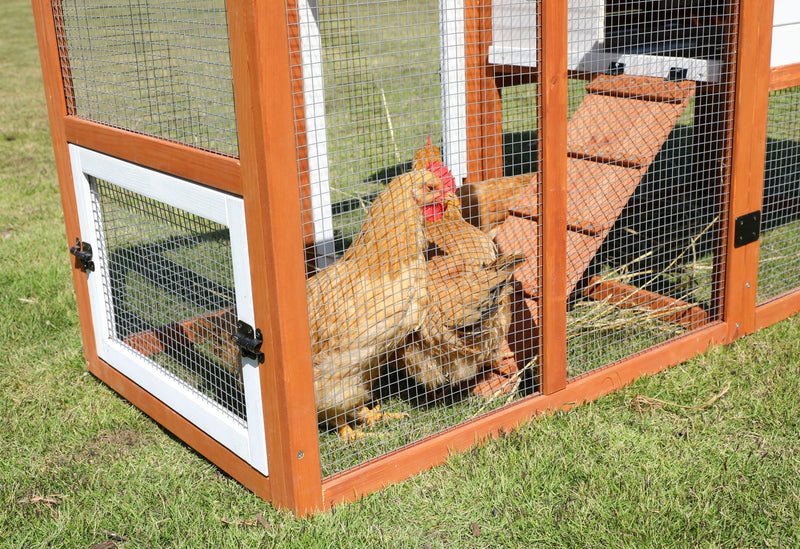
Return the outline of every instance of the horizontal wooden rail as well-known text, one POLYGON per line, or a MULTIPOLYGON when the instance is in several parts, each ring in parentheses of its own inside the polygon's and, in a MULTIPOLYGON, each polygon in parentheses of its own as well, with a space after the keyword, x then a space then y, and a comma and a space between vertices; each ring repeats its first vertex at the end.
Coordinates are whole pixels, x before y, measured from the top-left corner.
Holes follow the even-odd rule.
POLYGON ((621 360, 613 364, 569 381, 564 389, 548 395, 538 395, 519 401, 511 406, 497 410, 372 461, 338 476, 325 480, 323 484, 325 507, 358 499, 363 496, 443 463, 451 453, 465 450, 512 429, 534 417, 560 410, 566 410, 613 392, 631 383, 642 375, 651 375, 687 360, 703 352, 711 346, 726 343, 727 327, 722 323, 715 323, 644 352, 621 360))
POLYGON ((769 91, 775 91, 796 86, 800 86, 800 63, 787 65, 772 68, 770 74, 769 91))
POLYGON ((240 195, 242 191, 240 163, 238 159, 173 142, 73 117, 67 116, 64 120, 64 128, 67 141, 111 156, 218 189, 240 195))
POLYGON ((800 312, 800 288, 796 288, 778 297, 757 306, 755 313, 755 328, 758 330, 769 326, 800 312))

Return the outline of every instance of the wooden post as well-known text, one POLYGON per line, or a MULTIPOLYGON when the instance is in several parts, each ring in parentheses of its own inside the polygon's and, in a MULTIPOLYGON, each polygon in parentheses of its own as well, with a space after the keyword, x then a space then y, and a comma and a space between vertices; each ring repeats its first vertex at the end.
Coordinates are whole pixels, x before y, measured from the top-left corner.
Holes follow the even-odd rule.
POLYGON ((727 223, 724 301, 724 319, 727 323, 730 341, 755 331, 755 313, 759 246, 757 242, 735 247, 736 218, 762 209, 763 182, 770 75, 770 56, 774 1, 770 0, 741 0, 738 21, 738 42, 735 66, 736 82, 734 96, 733 134, 728 218, 727 223))
MULTIPOLYGON (((54 0, 55 7, 47 0, 33 0, 32 4, 37 35, 49 121, 66 230, 67 240, 63 251, 67 256, 69 247, 75 245, 75 239, 81 236, 74 188, 72 182, 72 171, 65 131, 65 118, 68 112, 68 106, 74 105, 73 98, 68 95, 64 85, 65 80, 61 68, 60 55, 63 44, 58 43, 54 14, 60 14, 60 0, 54 0)), ((87 361, 96 360, 96 350, 86 274, 75 266, 72 271, 84 350, 87 361)))
POLYGON ((465 0, 465 48, 467 124, 467 184, 503 176, 504 159, 502 121, 502 103, 493 72, 488 63, 488 51, 492 38, 492 12, 490 0, 465 0))
POLYGON ((550 394, 566 387, 566 369, 567 249, 567 167, 568 82, 567 77, 567 2, 539 1, 539 57, 538 66, 541 98, 539 104, 539 166, 542 194, 541 226, 542 274, 541 320, 542 340, 541 353, 542 393, 550 394))
POLYGON ((290 45, 285 4, 282 0, 228 0, 227 5, 244 197, 256 324, 263 330, 266 361, 261 370, 261 378, 271 491, 274 504, 304 514, 322 508, 322 490, 307 308, 301 195, 296 146, 290 45))

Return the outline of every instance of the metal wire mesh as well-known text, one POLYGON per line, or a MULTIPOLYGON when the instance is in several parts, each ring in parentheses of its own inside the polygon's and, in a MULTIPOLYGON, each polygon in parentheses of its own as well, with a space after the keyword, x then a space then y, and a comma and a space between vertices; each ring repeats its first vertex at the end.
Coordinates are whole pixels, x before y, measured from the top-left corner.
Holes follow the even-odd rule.
POLYGON ((231 156, 238 156, 238 150, 226 14, 224 0, 53 0, 53 11, 60 48, 62 73, 70 114, 88 120, 231 156))
MULTIPOLYGON (((459 3, 421 1, 371 2, 321 5, 299 3, 288 17, 295 36, 296 95, 305 194, 317 198, 314 215, 329 222, 340 259, 308 277, 316 394, 324 475, 332 475, 538 392, 538 355, 543 248, 540 236, 541 193, 537 165, 539 116, 543 116, 538 85, 540 3, 523 0, 459 3), (460 217, 440 225, 417 211, 431 180, 438 195, 448 173, 437 162, 448 164, 458 184, 466 177, 456 208, 482 231, 473 234, 460 217), (476 295, 487 297, 480 319, 493 335, 466 342, 462 313, 476 295), (487 273, 497 275, 506 259, 513 274, 495 289, 476 280, 487 273), (465 257, 486 242, 491 250, 464 270, 453 265, 465 257), (418 152, 430 135, 443 154, 418 152), (475 390, 488 380, 498 382, 497 389, 475 390), (478 361, 464 358, 475 349, 483 353, 478 361), (449 244, 436 241, 446 232, 449 244)), ((568 60, 570 74, 567 201, 568 377, 573 378, 665 342, 719 318, 724 259, 720 230, 726 223, 728 134, 724 131, 731 116, 732 55, 735 50, 737 5, 735 1, 679 5, 664 1, 575 0, 569 3, 568 60)), ((315 224, 306 236, 322 236, 315 224)))
POLYGON ((571 295, 568 301, 568 377, 578 376, 659 344, 712 321, 719 315, 724 250, 719 239, 727 202, 726 175, 721 168, 731 145, 723 129, 733 113, 727 85, 733 80, 729 56, 735 47, 736 2, 599 1, 587 0, 570 4, 570 18, 578 32, 570 33, 570 52, 589 51, 583 58, 570 58, 576 70, 592 68, 606 74, 588 74, 585 81, 573 81, 571 95, 584 97, 569 122, 568 205, 568 257, 571 295), (601 10, 603 18, 585 16, 601 10))
POLYGON ((108 316, 108 330, 115 340, 125 344, 174 378, 176 382, 192 388, 223 412, 245 421, 245 405, 240 355, 230 338, 236 330, 236 313, 230 235, 226 227, 96 178, 91 178, 94 216, 103 241, 98 252, 105 266, 103 284, 108 316))
POLYGON ((514 159, 513 149, 535 147, 537 91, 534 85, 516 99, 502 100, 497 90, 476 88, 478 71, 488 85, 485 60, 490 44, 484 35, 492 20, 490 11, 466 16, 461 2, 425 0, 289 3, 288 18, 298 77, 295 86, 303 193, 310 197, 316 224, 308 227, 306 237, 333 239, 338 260, 308 276, 309 310, 323 475, 333 475, 506 405, 535 390, 535 360, 517 364, 508 345, 515 317, 523 315, 523 292, 512 276, 521 258, 499 254, 492 233, 479 230, 463 220, 458 202, 447 202, 442 187, 425 196, 426 184, 459 186, 467 176, 476 181, 479 175, 470 173, 470 159, 495 166, 495 176, 535 171, 535 152, 528 151, 514 159), (476 134, 468 121, 477 111, 485 122, 476 134), (501 122, 507 115, 516 124, 504 132, 501 122), (429 211, 418 205, 432 199, 429 211))
POLYGON ((800 286, 800 197, 800 120, 796 117, 800 109, 800 86, 772 92, 770 96, 767 133, 767 141, 759 259, 758 302, 765 302, 800 286))

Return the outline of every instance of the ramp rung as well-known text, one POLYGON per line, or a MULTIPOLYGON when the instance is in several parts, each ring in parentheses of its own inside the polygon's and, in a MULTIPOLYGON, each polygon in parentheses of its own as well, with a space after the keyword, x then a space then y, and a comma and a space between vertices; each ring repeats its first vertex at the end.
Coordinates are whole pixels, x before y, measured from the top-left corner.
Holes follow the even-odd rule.
POLYGON ((587 85, 586 89, 588 93, 618 97, 660 102, 679 103, 687 100, 695 94, 695 82, 687 80, 679 81, 671 81, 653 77, 600 75, 587 85))

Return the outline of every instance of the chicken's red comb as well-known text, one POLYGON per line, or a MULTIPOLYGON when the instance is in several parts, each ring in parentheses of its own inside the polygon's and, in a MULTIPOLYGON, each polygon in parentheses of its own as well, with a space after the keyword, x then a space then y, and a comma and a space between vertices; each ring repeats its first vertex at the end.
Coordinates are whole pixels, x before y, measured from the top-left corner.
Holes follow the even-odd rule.
POLYGON ((448 167, 439 161, 433 161, 426 166, 426 170, 429 171, 442 181, 442 191, 446 194, 453 194, 456 190, 456 183, 454 178, 448 167))

